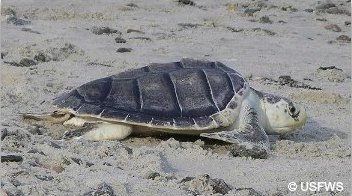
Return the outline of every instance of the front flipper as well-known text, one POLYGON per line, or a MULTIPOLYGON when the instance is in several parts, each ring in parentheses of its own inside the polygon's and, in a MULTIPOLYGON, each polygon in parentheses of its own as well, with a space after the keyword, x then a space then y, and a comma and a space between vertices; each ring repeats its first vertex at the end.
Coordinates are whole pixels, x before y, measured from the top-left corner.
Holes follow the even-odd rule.
POLYGON ((261 125, 259 123, 256 111, 252 108, 248 106, 245 106, 243 111, 240 117, 242 119, 240 123, 241 123, 240 127, 231 131, 225 131, 210 133, 203 133, 199 136, 215 139, 224 141, 233 144, 233 148, 232 148, 231 152, 233 156, 243 156, 255 158, 259 158, 263 159, 267 158, 270 144, 269 143, 268 137, 261 125))
POLYGON ((247 134, 237 132, 237 131, 232 130, 234 131, 225 131, 213 133, 202 133, 200 136, 219 140, 234 144, 233 145, 231 150, 231 154, 236 157, 241 156, 263 159, 267 158, 269 149, 269 143, 267 137, 263 137, 259 139, 255 136, 254 137, 256 131, 254 130, 249 130, 254 132, 250 133, 245 133, 247 134))

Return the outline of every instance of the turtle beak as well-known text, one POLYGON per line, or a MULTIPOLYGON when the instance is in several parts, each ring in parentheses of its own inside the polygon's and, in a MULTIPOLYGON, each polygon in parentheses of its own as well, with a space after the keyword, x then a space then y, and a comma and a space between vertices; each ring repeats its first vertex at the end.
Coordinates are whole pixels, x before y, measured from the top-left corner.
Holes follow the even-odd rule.
POLYGON ((303 126, 304 126, 305 122, 306 124, 307 116, 306 111, 304 107, 302 106, 297 106, 300 108, 296 118, 297 118, 298 122, 297 123, 297 128, 299 128, 303 126))

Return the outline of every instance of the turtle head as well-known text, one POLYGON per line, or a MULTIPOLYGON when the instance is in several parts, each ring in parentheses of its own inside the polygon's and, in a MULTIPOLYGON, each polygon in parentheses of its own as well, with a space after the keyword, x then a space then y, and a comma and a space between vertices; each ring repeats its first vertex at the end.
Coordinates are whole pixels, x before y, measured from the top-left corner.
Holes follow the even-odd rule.
POLYGON ((285 98, 278 96, 266 93, 262 93, 262 98, 264 110, 266 114, 266 125, 265 129, 268 134, 277 134, 282 135, 291 133, 295 131, 295 129, 301 128, 305 124, 307 117, 306 112, 304 107, 289 100, 285 98))

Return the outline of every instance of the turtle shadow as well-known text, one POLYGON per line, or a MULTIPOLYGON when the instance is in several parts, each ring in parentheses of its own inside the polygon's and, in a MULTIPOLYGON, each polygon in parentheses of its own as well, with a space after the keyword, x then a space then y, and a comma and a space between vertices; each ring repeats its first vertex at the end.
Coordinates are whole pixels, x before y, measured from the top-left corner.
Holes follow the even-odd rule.
POLYGON ((206 143, 207 144, 228 144, 228 143, 218 140, 208 138, 199 136, 200 135, 192 135, 182 134, 178 134, 163 132, 157 132, 159 133, 154 132, 154 134, 150 135, 139 135, 141 134, 132 135, 132 137, 137 138, 144 138, 151 137, 158 140, 162 141, 166 141, 172 138, 178 141, 179 142, 195 142, 198 140, 200 140, 206 143))
POLYGON ((319 142, 326 141, 332 138, 337 136, 342 139, 348 138, 349 136, 346 132, 328 127, 321 126, 318 122, 313 119, 308 119, 305 126, 298 131, 294 133, 287 135, 283 136, 279 136, 278 139, 281 140, 285 139, 286 140, 290 140, 296 142, 308 142, 306 143, 313 142, 319 142))
POLYGON ((176 168, 175 169, 164 154, 160 154, 161 164, 160 162, 161 170, 162 168, 163 172, 168 173, 174 173, 179 172, 176 168))
MULTIPOLYGON (((208 138, 203 137, 196 135, 185 135, 179 134, 165 133, 161 132, 162 133, 154 135, 150 136, 140 135, 135 135, 131 136, 134 138, 128 138, 124 141, 128 143, 128 140, 133 140, 138 139, 136 140, 146 141, 150 144, 154 143, 154 145, 157 145, 161 143, 159 142, 165 141, 169 141, 167 140, 173 139, 179 142, 184 143, 188 142, 196 144, 198 140, 199 141, 201 142, 197 145, 199 145, 205 150, 211 150, 215 153, 220 154, 226 154, 231 148, 232 144, 219 140, 208 138)), ((138 144, 141 145, 145 145, 145 143, 143 144, 138 144)))

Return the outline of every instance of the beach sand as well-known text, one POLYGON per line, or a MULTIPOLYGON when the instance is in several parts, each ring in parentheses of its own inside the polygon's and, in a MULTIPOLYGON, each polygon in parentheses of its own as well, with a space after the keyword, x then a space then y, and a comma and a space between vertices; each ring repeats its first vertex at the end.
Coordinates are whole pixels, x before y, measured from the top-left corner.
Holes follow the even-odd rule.
POLYGON ((215 194, 242 195, 351 195, 351 190, 351 32, 351 1, 272 1, 247 1, 213 0, 195 1, 158 0, 104 1, 82 0, 70 1, 66 0, 54 1, 2 0, 1 5, 1 91, 1 155, 16 155, 22 157, 22 162, 1 162, 1 195, 208 195, 215 194), (286 136, 271 136, 271 151, 268 159, 255 159, 231 156, 229 144, 207 140, 197 137, 168 136, 131 137, 123 141, 109 141, 93 142, 82 140, 61 140, 62 134, 73 127, 42 122, 26 121, 21 118, 21 113, 45 113, 55 111, 51 101, 59 95, 89 81, 146 65, 153 62, 158 63, 177 61, 185 57, 216 61, 220 61, 241 73, 246 77, 251 86, 259 90, 287 97, 305 106, 309 117, 305 126, 294 133, 286 136), (306 191, 300 189, 308 182, 342 183, 343 190, 336 188, 327 190, 323 187, 306 191), (289 182, 295 182, 298 186, 297 190, 291 192, 288 188, 289 182), (301 86, 291 80, 281 80, 289 76, 301 86))

